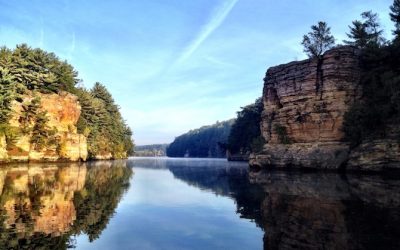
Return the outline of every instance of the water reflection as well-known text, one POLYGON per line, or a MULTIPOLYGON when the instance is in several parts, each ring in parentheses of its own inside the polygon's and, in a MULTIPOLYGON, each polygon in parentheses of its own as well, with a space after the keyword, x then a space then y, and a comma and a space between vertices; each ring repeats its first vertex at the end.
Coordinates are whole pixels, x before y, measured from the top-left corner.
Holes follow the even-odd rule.
POLYGON ((400 249, 400 178, 396 176, 362 175, 341 175, 329 173, 269 172, 248 172, 246 163, 230 163, 223 160, 183 159, 135 159, 127 161, 99 162, 87 164, 60 164, 14 165, 0 169, 0 249, 65 249, 71 247, 83 248, 126 249, 152 247, 168 249, 182 248, 211 249, 227 248, 232 249, 258 249, 263 244, 265 249, 400 249), (131 183, 136 186, 127 192, 131 183), (114 216, 118 205, 118 216, 114 216))
POLYGON ((264 249, 400 249, 400 182, 397 177, 391 178, 383 176, 364 176, 311 173, 306 174, 302 173, 275 172, 271 173, 261 172, 250 174, 250 180, 261 185, 267 195, 261 204, 263 228, 265 232, 264 249))
MULTIPOLYGON (((249 172, 239 164, 234 165, 221 161, 198 161, 191 162, 183 160, 154 160, 145 164, 151 168, 165 168, 170 170, 176 178, 180 179, 195 187, 213 192, 218 195, 228 196, 235 200, 237 207, 237 212, 241 217, 254 220, 256 224, 264 230, 264 249, 400 249, 400 179, 398 175, 392 176, 368 175, 341 175, 333 173, 310 173, 269 171, 249 172)), ((142 161, 138 160, 136 164, 141 167, 142 161)))
POLYGON ((4 249, 65 249, 74 245, 71 235, 75 235, 83 233, 88 235, 90 240, 96 239, 104 228, 111 217, 122 195, 129 188, 129 180, 132 174, 132 170, 126 167, 126 162, 116 162, 85 164, 42 164, 29 165, 25 164, 8 166, 0 169, 0 188, 1 192, 0 201, 1 224, 0 229, 0 246, 4 249))

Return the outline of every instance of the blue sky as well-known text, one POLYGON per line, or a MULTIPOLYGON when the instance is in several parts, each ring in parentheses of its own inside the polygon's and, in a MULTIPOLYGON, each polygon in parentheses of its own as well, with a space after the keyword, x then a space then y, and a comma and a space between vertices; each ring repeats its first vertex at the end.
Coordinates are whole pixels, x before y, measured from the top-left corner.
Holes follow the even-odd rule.
POLYGON ((343 40, 352 20, 358 19, 361 12, 371 10, 378 13, 388 38, 393 27, 388 16, 389 8, 393 1, 389 0, 250 0, 122 0, 105 1, 85 0, 44 1, 34 0, 19 1, 0 0, 0 44, 12 48, 21 42, 53 52, 73 65, 78 72, 84 86, 89 88, 97 81, 106 85, 121 108, 121 112, 133 130, 136 144, 167 143, 188 130, 235 117, 236 113, 241 107, 251 103, 262 94, 263 80, 267 67, 305 58, 300 41, 311 25, 323 20, 329 24, 338 43, 343 40))

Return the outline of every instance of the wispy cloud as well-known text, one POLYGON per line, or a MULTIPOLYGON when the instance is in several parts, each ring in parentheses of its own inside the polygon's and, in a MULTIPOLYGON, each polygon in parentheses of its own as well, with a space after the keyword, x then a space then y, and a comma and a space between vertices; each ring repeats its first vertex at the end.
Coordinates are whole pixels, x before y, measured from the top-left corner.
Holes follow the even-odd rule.
POLYGON ((68 58, 71 59, 72 59, 72 54, 74 53, 76 45, 76 41, 75 32, 72 32, 71 38, 71 42, 68 50, 68 58))
POLYGON ((214 12, 210 20, 203 26, 201 30, 197 36, 183 51, 183 52, 176 62, 175 64, 179 64, 183 62, 190 57, 207 38, 220 26, 229 14, 238 1, 239 0, 227 0, 219 6, 214 12))
POLYGON ((40 32, 39 47, 43 48, 44 46, 44 29, 42 28, 41 27, 40 32))

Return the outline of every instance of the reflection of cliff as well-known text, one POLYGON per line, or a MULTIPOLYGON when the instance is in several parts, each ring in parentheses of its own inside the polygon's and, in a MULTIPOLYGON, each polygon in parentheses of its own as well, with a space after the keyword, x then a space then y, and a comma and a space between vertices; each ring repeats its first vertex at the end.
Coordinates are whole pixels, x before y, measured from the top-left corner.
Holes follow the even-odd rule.
POLYGON ((361 176, 315 173, 279 172, 253 172, 247 173, 246 168, 238 166, 230 167, 225 163, 214 163, 209 166, 193 163, 186 164, 182 162, 166 161, 165 165, 176 177, 195 187, 234 199, 237 205, 237 212, 244 218, 255 220, 256 224, 264 230, 264 249, 400 249, 400 243, 398 239, 400 235, 400 181, 380 176, 361 176))
POLYGON ((41 232, 46 234, 59 235, 70 230, 71 225, 76 216, 73 201, 74 192, 81 189, 85 183, 86 168, 73 163, 67 167, 45 166, 17 167, 2 170, 3 186, 1 200, 1 204, 7 217, 5 224, 5 228, 14 228, 17 233, 28 236, 35 232, 41 232))
POLYGON ((0 186, 1 190, 0 205, 1 220, 0 231, 0 246, 4 248, 20 248, 33 249, 39 246, 45 246, 50 249, 55 248, 65 248, 70 244, 69 235, 80 233, 89 233, 90 229, 98 234, 104 229, 126 187, 132 172, 121 163, 117 165, 104 163, 93 167, 87 164, 27 165, 26 164, 11 166, 0 171, 0 186), (103 224, 100 228, 93 225, 103 224), (93 215, 89 218, 83 215, 93 215))
POLYGON ((396 240, 400 234, 400 182, 395 180, 385 180, 377 176, 366 176, 362 177, 352 176, 343 177, 335 174, 310 174, 282 173, 278 172, 268 173, 251 173, 250 178, 252 182, 260 184, 266 193, 266 197, 262 203, 262 224, 265 232, 264 249, 399 249, 400 243, 396 240))

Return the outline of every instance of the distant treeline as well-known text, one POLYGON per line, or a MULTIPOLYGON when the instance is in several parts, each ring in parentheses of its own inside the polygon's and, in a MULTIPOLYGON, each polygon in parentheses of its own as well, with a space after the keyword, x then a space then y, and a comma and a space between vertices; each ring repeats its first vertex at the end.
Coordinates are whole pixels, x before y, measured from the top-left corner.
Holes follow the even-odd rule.
POLYGON ((145 157, 153 157, 166 156, 166 150, 169 144, 154 144, 150 145, 146 145, 136 146, 135 149, 134 156, 145 157))
POLYGON ((227 156, 227 151, 229 155, 235 155, 248 156, 252 152, 261 151, 264 141, 261 135, 260 128, 261 114, 263 107, 261 98, 258 98, 254 103, 241 108, 237 114, 237 118, 207 126, 196 129, 177 137, 167 148, 167 156, 172 157, 210 157, 223 158, 227 156))
POLYGON ((212 125, 208 126, 204 126, 198 129, 192 130, 186 133, 175 138, 175 140, 171 143, 167 149, 167 156, 172 157, 205 157, 222 158, 226 156, 224 145, 226 145, 231 128, 234 122, 234 119, 222 122, 218 122, 212 125))

